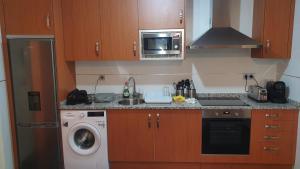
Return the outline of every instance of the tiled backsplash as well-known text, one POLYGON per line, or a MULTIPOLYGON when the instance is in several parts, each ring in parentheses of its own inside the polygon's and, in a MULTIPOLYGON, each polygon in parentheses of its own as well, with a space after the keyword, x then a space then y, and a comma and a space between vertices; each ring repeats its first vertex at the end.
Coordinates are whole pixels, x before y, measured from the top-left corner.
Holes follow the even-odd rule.
POLYGON ((168 86, 172 89, 172 83, 180 80, 189 78, 194 80, 198 92, 205 93, 214 93, 218 92, 231 93, 236 93, 245 92, 244 88, 245 82, 242 78, 244 73, 254 73, 257 79, 262 83, 266 80, 275 80, 280 78, 285 67, 286 63, 281 60, 251 59, 250 54, 250 50, 240 49, 204 49, 195 53, 189 53, 184 61, 155 61, 105 62, 76 62, 76 71, 77 87, 86 90, 90 93, 94 91, 94 86, 100 74, 105 76, 105 80, 101 81, 97 89, 97 92, 111 92, 120 93, 123 89, 124 82, 131 76, 135 77, 137 85, 137 89, 142 92, 162 91, 163 86, 168 86))

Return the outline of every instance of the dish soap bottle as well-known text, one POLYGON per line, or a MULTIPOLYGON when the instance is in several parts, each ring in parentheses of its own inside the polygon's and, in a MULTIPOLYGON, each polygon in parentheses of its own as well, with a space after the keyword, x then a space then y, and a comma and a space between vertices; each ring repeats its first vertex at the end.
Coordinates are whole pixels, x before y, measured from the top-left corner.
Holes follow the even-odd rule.
POLYGON ((123 98, 129 98, 130 96, 129 87, 128 82, 125 82, 123 93, 123 98))

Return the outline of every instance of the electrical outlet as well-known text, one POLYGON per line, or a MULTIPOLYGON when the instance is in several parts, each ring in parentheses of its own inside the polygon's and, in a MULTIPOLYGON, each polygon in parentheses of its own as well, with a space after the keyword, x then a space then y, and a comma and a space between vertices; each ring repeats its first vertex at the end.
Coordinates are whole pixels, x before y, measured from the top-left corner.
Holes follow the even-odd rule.
POLYGON ((100 75, 99 78, 102 82, 103 81, 105 80, 105 75, 100 75))
POLYGON ((243 73, 243 79, 246 80, 253 79, 254 75, 254 73, 243 73))

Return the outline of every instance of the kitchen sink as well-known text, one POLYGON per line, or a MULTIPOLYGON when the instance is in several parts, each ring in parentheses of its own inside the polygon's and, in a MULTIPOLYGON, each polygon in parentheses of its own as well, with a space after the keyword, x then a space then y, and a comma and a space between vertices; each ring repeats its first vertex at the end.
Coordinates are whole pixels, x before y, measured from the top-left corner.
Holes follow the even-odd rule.
POLYGON ((135 105, 144 104, 145 102, 145 100, 144 99, 132 98, 130 99, 124 99, 119 101, 118 103, 121 105, 135 105))

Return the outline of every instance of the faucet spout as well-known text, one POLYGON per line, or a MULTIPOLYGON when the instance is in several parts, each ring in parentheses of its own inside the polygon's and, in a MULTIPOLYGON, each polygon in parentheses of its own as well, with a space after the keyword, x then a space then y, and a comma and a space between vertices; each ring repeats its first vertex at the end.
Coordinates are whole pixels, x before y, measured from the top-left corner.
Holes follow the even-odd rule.
POLYGON ((134 77, 130 77, 128 80, 128 85, 130 85, 133 81, 133 89, 132 96, 135 97, 137 96, 136 88, 136 84, 135 79, 134 77))

